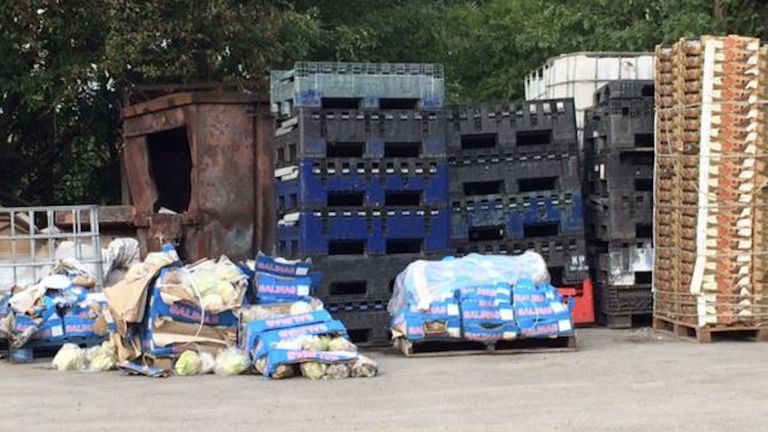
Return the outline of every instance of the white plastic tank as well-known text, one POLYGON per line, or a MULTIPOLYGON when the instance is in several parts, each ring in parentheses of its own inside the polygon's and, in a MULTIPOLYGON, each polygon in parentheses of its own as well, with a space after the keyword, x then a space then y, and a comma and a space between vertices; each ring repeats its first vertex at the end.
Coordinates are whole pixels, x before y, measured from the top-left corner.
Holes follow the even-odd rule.
POLYGON ((623 80, 654 80, 654 54, 647 52, 576 52, 562 55, 548 59, 543 65, 528 75, 525 80, 525 100, 538 100, 560 98, 573 98, 576 112, 576 121, 580 145, 583 144, 584 111, 593 106, 593 96, 596 90, 610 81, 623 80))

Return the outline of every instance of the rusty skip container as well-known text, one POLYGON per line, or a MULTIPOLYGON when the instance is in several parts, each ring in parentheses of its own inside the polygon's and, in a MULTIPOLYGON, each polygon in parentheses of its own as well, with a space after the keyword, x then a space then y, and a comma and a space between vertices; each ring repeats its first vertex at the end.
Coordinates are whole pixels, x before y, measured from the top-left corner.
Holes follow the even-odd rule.
POLYGON ((176 242, 184 260, 191 261, 224 254, 235 260, 252 257, 257 250, 273 251, 275 219, 271 144, 272 126, 267 98, 240 92, 192 91, 162 96, 145 102, 126 106, 123 110, 124 163, 133 206, 132 217, 143 253, 158 250, 163 242, 176 242))

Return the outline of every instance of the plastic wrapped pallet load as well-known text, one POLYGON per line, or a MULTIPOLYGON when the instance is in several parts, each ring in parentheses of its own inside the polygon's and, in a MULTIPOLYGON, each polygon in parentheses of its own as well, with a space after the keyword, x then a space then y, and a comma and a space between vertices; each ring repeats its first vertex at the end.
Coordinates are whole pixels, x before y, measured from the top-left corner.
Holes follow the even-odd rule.
POLYGON ((654 267, 655 315, 656 320, 696 328, 720 328, 725 327, 758 328, 768 322, 768 300, 766 296, 766 238, 768 218, 765 186, 768 181, 765 105, 768 91, 768 51, 757 38, 734 36, 720 37, 704 36, 697 40, 682 40, 669 47, 656 47, 656 136, 654 240, 657 250, 654 267))
POLYGON ((569 337, 574 334, 570 312, 556 289, 550 283, 545 261, 539 254, 530 251, 518 256, 502 256, 471 254, 461 258, 447 257, 440 261, 417 261, 410 264, 396 279, 392 298, 387 308, 391 316, 391 328, 395 346, 399 346, 407 356, 413 343, 443 340, 460 340, 484 343, 487 347, 501 341, 523 338, 550 338, 569 337))

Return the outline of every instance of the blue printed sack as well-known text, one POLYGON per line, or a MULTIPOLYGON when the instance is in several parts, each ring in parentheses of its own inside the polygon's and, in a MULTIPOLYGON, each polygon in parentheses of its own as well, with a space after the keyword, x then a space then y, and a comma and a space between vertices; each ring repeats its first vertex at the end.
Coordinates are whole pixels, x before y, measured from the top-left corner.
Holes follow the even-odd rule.
POLYGON ((279 349, 274 348, 268 351, 266 366, 264 372, 264 376, 268 378, 272 376, 280 365, 296 364, 311 361, 332 364, 330 363, 354 362, 358 357, 357 353, 347 352, 307 351, 279 349))
POLYGON ((335 320, 330 321, 268 331, 257 334, 249 334, 246 340, 245 350, 254 361, 259 358, 267 354, 270 349, 281 340, 289 340, 308 335, 326 335, 331 334, 343 336, 347 336, 346 328, 342 322, 335 320))
POLYGON ((277 276, 267 273, 257 272, 254 281, 256 293, 259 303, 274 303, 304 301, 308 301, 311 294, 311 289, 313 282, 311 276, 291 278, 277 276))
POLYGON ((562 298, 556 288, 549 284, 535 285, 531 280, 521 280, 515 285, 513 303, 515 315, 521 336, 525 338, 559 337, 573 335, 574 331, 570 312, 567 306, 562 302, 562 298))

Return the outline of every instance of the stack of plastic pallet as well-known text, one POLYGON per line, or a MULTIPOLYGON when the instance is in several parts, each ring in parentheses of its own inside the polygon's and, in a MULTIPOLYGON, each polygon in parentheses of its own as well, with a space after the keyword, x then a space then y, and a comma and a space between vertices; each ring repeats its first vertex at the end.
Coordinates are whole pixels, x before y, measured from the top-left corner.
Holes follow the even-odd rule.
POLYGON ((278 215, 277 254, 287 258, 310 258, 314 268, 325 276, 315 292, 336 319, 344 321, 353 340, 359 343, 385 343, 389 340, 386 307, 396 275, 415 259, 449 252, 448 169, 446 155, 444 115, 439 111, 443 98, 443 78, 441 65, 393 64, 298 63, 293 71, 277 71, 272 74, 273 112, 278 118, 274 136, 276 189, 278 215))
POLYGON ((553 282, 556 286, 581 283, 586 277, 584 226, 577 137, 572 98, 554 100, 455 107, 449 110, 447 132, 451 173, 450 197, 452 210, 452 247, 457 255, 472 253, 518 254, 529 249, 535 250, 543 255, 549 264, 553 282))
POLYGON ((760 45, 760 39, 736 36, 720 37, 704 36, 699 40, 682 40, 670 47, 656 47, 656 96, 657 125, 655 187, 656 202, 654 223, 656 252, 654 272, 654 326, 672 328, 676 331, 693 330, 701 341, 708 341, 712 332, 757 329, 768 322, 768 298, 766 294, 766 183, 768 179, 765 162, 767 153, 765 101, 768 93, 768 50, 760 45))
POLYGON ((589 246, 588 261, 594 277, 597 318, 599 322, 613 328, 631 327, 635 318, 649 316, 652 312, 651 276, 652 272, 653 171, 654 89, 652 81, 617 81, 604 86, 595 93, 595 106, 585 114, 584 187, 587 237, 589 246))

